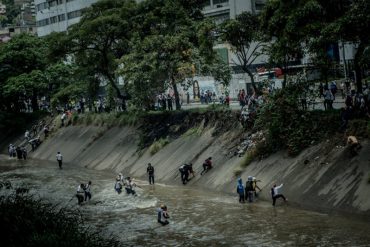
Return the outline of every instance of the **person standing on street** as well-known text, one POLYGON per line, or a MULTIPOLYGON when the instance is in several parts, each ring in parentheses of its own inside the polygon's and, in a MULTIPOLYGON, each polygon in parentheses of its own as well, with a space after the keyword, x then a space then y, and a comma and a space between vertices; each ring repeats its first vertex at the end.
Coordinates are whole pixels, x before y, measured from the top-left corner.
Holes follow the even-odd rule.
POLYGON ((154 167, 150 164, 152 163, 148 163, 147 171, 149 178, 149 184, 154 184, 154 167))
POLYGON ((62 169, 62 163, 63 157, 61 153, 59 152, 57 152, 56 158, 60 169, 62 169))

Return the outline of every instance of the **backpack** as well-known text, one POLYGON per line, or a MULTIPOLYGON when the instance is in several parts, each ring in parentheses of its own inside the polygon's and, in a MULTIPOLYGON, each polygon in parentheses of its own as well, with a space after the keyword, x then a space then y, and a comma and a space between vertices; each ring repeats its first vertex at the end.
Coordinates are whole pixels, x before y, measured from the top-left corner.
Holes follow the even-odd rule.
POLYGON ((246 184, 246 191, 252 191, 253 189, 253 181, 247 181, 246 184))

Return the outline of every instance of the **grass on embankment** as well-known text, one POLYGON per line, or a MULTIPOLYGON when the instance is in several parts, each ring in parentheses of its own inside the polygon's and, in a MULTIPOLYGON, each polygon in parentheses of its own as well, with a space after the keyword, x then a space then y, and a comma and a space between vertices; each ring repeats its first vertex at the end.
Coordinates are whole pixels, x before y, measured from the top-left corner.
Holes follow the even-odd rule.
MULTIPOLYGON (((18 188, 16 193, 9 191, 3 196, 0 197, 0 226, 2 237, 1 241, 2 246, 11 246, 15 247, 32 246, 75 247, 113 247, 120 245, 115 239, 107 239, 103 237, 97 232, 85 226, 83 220, 78 212, 58 207, 49 203, 44 202, 26 193, 27 189, 22 188, 18 188)), ((0 183, 0 188, 10 190, 9 183, 0 183)))
POLYGON ((170 141, 168 137, 164 138, 161 138, 153 143, 149 148, 149 151, 151 155, 153 155, 157 153, 159 151, 165 146, 170 143, 170 141))

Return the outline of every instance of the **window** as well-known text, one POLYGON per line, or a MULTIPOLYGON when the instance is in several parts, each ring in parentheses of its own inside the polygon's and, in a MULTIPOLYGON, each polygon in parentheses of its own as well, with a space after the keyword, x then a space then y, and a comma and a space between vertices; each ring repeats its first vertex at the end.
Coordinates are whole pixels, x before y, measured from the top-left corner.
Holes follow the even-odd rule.
POLYGON ((67 14, 67 18, 70 19, 76 18, 81 16, 81 10, 79 10, 70 12, 67 14))
POLYGON ((54 23, 58 22, 58 20, 57 16, 52 17, 50 19, 50 23, 54 23))
POLYGON ((38 27, 40 27, 44 26, 49 25, 49 19, 44 19, 42 20, 36 22, 38 23, 36 23, 38 27))
POLYGON ((219 48, 215 49, 216 52, 224 63, 229 64, 229 62, 228 49, 226 48, 219 48))
POLYGON ((55 0, 51 1, 49 1, 49 7, 53 7, 57 5, 57 1, 55 0))
POLYGON ((213 4, 215 5, 220 4, 226 5, 223 3, 229 3, 229 0, 213 0, 213 4))
POLYGON ((211 17, 217 25, 220 24, 225 21, 230 19, 230 13, 228 12, 229 13, 224 13, 212 16, 211 17))
POLYGON ((60 22, 65 20, 65 14, 60 14, 62 15, 58 15, 58 21, 60 22))
POLYGON ((210 6, 211 5, 210 0, 203 0, 201 4, 202 7, 210 6))
POLYGON ((37 11, 41 11, 48 8, 48 3, 46 2, 39 4, 36 6, 37 10, 37 11))

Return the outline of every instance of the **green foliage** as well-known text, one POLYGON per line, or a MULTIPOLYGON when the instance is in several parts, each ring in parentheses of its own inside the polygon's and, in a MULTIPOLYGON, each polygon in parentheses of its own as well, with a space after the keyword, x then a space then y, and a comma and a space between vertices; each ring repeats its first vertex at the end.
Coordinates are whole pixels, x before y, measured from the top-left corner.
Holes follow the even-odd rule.
POLYGON ((74 123, 75 124, 82 124, 87 126, 89 125, 102 126, 104 125, 109 127, 116 126, 132 126, 136 125, 139 121, 141 116, 141 113, 137 112, 128 112, 118 113, 112 112, 110 113, 88 113, 80 115, 78 117, 74 123))
POLYGON ((251 148, 253 149, 248 150, 246 154, 244 155, 242 161, 241 159, 240 166, 241 168, 245 168, 252 163, 255 158, 257 157, 257 153, 256 148, 251 148))
POLYGON ((14 0, 4 0, 0 1, 5 5, 6 5, 6 16, 4 16, 4 18, 1 22, 2 26, 10 25, 14 25, 17 24, 17 18, 20 14, 21 13, 21 9, 19 5, 14 4, 14 0))
MULTIPOLYGON (((108 82, 113 88, 118 98, 124 99, 124 96, 117 85, 116 72, 119 64, 118 59, 128 52, 128 47, 130 38, 133 33, 131 30, 134 23, 131 19, 134 15, 136 11, 136 2, 133 0, 103 0, 95 3, 85 11, 79 23, 72 26, 65 37, 51 38, 54 46, 52 54, 56 54, 64 56, 70 55, 74 55, 77 64, 81 67, 86 67, 94 76, 98 77, 104 82, 108 82)), ((92 84, 95 81, 91 80, 92 84)))
POLYGON ((275 151, 286 148, 290 155, 295 155, 313 143, 317 142, 328 136, 329 136, 339 129, 340 120, 338 111, 302 111, 298 106, 301 89, 299 86, 291 85, 271 96, 268 100, 262 107, 258 114, 255 124, 255 128, 266 131, 266 145, 264 149, 270 151, 275 151))
POLYGON ((233 174, 234 172, 234 177, 238 178, 239 177, 242 175, 243 171, 243 169, 239 167, 239 168, 234 169, 233 174))
POLYGON ((34 198, 30 195, 22 193, 16 194, 10 194, 8 193, 0 197, 0 226, 3 235, 2 242, 2 246, 12 246, 16 247, 21 246, 69 246, 73 247, 76 246, 80 247, 87 246, 91 247, 118 246, 118 242, 113 239, 105 239, 98 233, 85 225, 82 218, 78 212, 64 208, 60 208, 53 205, 34 198))
POLYGON ((244 12, 233 19, 226 21, 220 26, 219 31, 221 35, 221 39, 231 45, 232 49, 236 55, 238 61, 233 61, 234 65, 239 65, 243 70, 250 77, 254 90, 257 91, 257 88, 255 84, 253 74, 250 67, 253 63, 261 54, 263 43, 261 40, 261 37, 259 27, 259 20, 257 16, 249 12, 244 12), (253 42, 255 46, 252 46, 253 42))
POLYGON ((200 136, 202 133, 203 129, 200 127, 193 127, 189 129, 181 136, 185 137, 192 136, 200 136))
POLYGON ((153 155, 157 153, 159 151, 165 146, 170 143, 169 138, 167 137, 165 138, 161 138, 153 143, 149 148, 149 151, 151 155, 153 155))
POLYGON ((76 125, 78 121, 79 117, 79 115, 75 113, 73 114, 72 115, 71 119, 72 125, 76 125))
POLYGON ((213 27, 210 22, 201 22, 201 15, 196 15, 200 10, 196 6, 190 7, 188 1, 176 0, 167 1, 159 0, 157 1, 144 1, 139 4, 137 10, 135 31, 130 41, 130 52, 124 55, 120 61, 124 64, 120 72, 130 83, 130 93, 135 101, 134 103, 141 106, 144 110, 149 110, 155 99, 153 96, 164 91, 169 87, 173 89, 176 103, 176 109, 180 109, 180 104, 177 84, 181 84, 185 88, 189 86, 192 82, 191 78, 197 73, 202 73, 203 69, 208 74, 216 74, 216 79, 222 83, 227 84, 230 79, 228 71, 216 58, 212 40, 206 39, 212 37, 211 32, 213 27))
POLYGON ((370 124, 368 120, 366 119, 354 119, 350 121, 349 120, 348 130, 347 128, 348 132, 352 135, 359 137, 369 138, 370 136, 370 124))
POLYGON ((0 110, 13 111, 19 111, 20 106, 19 101, 19 96, 32 98, 32 103, 34 110, 38 110, 37 99, 37 95, 42 94, 45 87, 45 78, 42 71, 43 71, 47 63, 44 55, 47 48, 46 44, 36 37, 28 34, 22 34, 14 36, 8 43, 0 45, 0 110))

